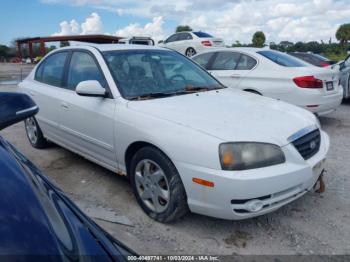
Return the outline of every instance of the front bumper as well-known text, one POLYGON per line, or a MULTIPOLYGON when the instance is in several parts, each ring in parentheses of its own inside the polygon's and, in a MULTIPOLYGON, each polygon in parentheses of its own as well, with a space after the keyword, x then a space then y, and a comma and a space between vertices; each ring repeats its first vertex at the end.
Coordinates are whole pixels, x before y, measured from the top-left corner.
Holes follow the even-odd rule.
POLYGON ((231 171, 215 170, 192 165, 187 163, 176 162, 175 164, 179 172, 186 190, 189 208, 192 212, 219 218, 233 220, 237 220, 249 218, 265 214, 273 211, 290 202, 300 197, 313 188, 324 167, 324 161, 329 148, 329 139, 327 134, 321 131, 321 144, 318 153, 308 160, 304 160, 291 143, 281 148, 286 156, 286 162, 282 164, 269 167, 262 168, 243 171, 231 171), (260 199, 263 203, 264 207, 258 212, 252 212, 242 211, 249 200, 260 199), (206 187, 192 182, 192 178, 199 178, 214 182, 214 187, 206 187))

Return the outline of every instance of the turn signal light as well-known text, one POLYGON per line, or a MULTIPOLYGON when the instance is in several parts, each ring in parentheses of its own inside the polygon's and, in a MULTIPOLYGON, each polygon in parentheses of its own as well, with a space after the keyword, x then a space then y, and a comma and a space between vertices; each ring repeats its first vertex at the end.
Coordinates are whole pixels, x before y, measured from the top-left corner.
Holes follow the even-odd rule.
POLYGON ((209 181, 198 178, 192 178, 192 181, 195 183, 208 187, 214 187, 214 182, 209 181))
POLYGON ((293 79, 294 82, 298 87, 303 88, 323 88, 323 84, 322 80, 320 80, 316 78, 313 76, 304 76, 300 77, 297 77, 293 79))

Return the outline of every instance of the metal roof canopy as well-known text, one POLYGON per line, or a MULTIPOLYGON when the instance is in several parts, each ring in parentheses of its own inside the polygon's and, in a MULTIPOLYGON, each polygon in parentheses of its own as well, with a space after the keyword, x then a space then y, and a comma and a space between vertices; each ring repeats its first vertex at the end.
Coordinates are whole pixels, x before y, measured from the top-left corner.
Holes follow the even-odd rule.
POLYGON ((23 56, 21 46, 28 43, 29 49, 29 56, 32 62, 34 58, 33 55, 33 43, 40 43, 40 55, 45 56, 46 54, 45 43, 50 42, 74 41, 91 43, 100 44, 113 43, 117 43, 123 37, 104 35, 72 35, 68 36, 59 36, 41 37, 29 38, 21 39, 17 40, 18 56, 22 59, 23 56))

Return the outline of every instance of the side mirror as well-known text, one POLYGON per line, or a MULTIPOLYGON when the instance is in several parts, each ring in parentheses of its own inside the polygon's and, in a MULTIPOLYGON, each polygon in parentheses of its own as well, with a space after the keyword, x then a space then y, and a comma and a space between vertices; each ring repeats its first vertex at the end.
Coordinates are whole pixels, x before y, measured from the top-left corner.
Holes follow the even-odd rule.
POLYGON ((78 84, 76 88, 76 93, 81 96, 100 97, 106 97, 106 92, 105 88, 103 88, 99 82, 95 80, 89 80, 87 81, 83 81, 78 84))
POLYGON ((35 103, 28 95, 21 93, 12 93, 0 92, 0 130, 19 122, 24 120, 35 115, 39 110, 38 106, 35 103))

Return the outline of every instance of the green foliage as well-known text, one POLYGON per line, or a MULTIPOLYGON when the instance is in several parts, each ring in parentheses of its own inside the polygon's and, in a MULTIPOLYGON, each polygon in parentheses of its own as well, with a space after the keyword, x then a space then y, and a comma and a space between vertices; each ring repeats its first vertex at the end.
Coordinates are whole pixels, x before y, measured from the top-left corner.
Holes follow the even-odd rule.
POLYGON ((9 47, 8 47, 4 45, 0 45, 0 57, 6 58, 8 57, 9 47))
POLYGON ((340 26, 336 32, 336 37, 339 42, 340 40, 341 45, 347 44, 350 39, 350 23, 346 24, 344 24, 340 26))
POLYGON ((63 47, 71 46, 70 45, 68 41, 61 41, 60 44, 61 49, 63 47))
POLYGON ((189 31, 193 31, 193 30, 190 26, 186 25, 181 25, 177 26, 175 31, 176 33, 181 32, 189 31))
POLYGON ((350 49, 350 44, 339 45, 338 43, 332 43, 331 40, 328 44, 323 42, 321 43, 315 41, 307 42, 298 42, 294 44, 289 42, 284 41, 278 44, 271 44, 270 47, 271 49, 276 50, 283 52, 310 52, 323 55, 332 60, 337 61, 342 60, 346 57, 347 53, 350 49))
POLYGON ((252 42, 253 46, 256 47, 263 47, 265 43, 266 39, 264 33, 262 31, 258 31, 253 35, 252 42))

